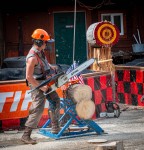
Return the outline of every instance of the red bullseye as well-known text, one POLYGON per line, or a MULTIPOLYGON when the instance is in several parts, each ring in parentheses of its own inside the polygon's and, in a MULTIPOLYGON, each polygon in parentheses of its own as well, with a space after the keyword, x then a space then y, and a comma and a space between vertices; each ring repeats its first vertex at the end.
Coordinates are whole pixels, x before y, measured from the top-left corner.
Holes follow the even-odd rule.
POLYGON ((119 38, 119 29, 116 27, 117 26, 107 21, 103 21, 105 22, 99 22, 94 24, 90 26, 87 32, 87 39, 90 44, 94 44, 94 43, 100 46, 109 47, 113 46, 114 45, 118 42, 119 38))

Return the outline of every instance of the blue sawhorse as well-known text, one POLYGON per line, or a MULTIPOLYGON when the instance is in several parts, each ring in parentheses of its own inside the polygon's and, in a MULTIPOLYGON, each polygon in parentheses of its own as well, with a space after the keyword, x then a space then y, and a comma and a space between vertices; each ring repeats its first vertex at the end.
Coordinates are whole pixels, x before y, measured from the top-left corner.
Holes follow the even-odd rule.
POLYGON ((50 125, 51 119, 47 119, 49 120, 40 128, 39 133, 45 136, 56 139, 68 137, 74 137, 79 135, 81 136, 85 134, 83 133, 95 132, 99 135, 100 135, 105 132, 104 131, 97 123, 92 120, 86 120, 76 118, 78 117, 75 110, 75 105, 71 100, 65 99, 61 99, 60 105, 61 103, 61 109, 64 109, 64 114, 60 117, 59 122, 61 122, 64 117, 68 116, 67 122, 64 125, 61 129, 57 134, 53 134, 48 128, 49 123, 50 125), (78 130, 74 131, 70 131, 69 128, 73 121, 75 121, 78 128, 78 130), (84 129, 86 128, 83 128, 87 126, 87 130, 84 129))

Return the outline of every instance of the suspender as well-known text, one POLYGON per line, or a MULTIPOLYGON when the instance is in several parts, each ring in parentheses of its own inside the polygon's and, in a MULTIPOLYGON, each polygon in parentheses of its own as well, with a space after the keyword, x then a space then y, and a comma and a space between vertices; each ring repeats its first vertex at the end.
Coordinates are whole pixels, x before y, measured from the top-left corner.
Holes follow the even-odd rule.
MULTIPOLYGON (((28 54, 34 54, 35 55, 37 59, 39 64, 40 64, 41 70, 43 74, 44 79, 45 78, 47 74, 47 73, 44 68, 44 65, 39 55, 38 56, 38 52, 37 54, 33 49, 31 49, 28 54)), ((44 59, 45 55, 43 51, 41 51, 41 54, 44 59)), ((28 87, 28 81, 26 79, 26 84, 28 87)), ((51 75, 50 74, 50 76, 51 76, 51 75)), ((42 80, 43 80, 43 79, 42 78, 42 80)))
MULTIPOLYGON (((39 56, 35 51, 31 49, 29 53, 30 54, 34 54, 35 55, 37 59, 40 64, 42 72, 45 77, 46 74, 44 68, 44 66, 42 62, 42 61, 39 56)), ((28 82, 26 78, 26 84, 28 87, 28 82)))
POLYGON ((35 55, 37 59, 40 64, 43 75, 45 75, 44 65, 43 65, 42 61, 39 56, 35 51, 31 49, 29 53, 32 54, 34 54, 35 55))

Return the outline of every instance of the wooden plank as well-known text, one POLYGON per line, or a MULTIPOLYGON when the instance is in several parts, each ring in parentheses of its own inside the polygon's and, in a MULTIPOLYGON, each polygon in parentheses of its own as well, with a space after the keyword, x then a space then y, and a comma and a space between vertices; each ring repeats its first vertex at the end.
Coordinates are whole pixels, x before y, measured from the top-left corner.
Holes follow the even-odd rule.
POLYGON ((144 70, 144 67, 134 66, 125 66, 119 65, 115 65, 115 70, 144 70))
POLYGON ((92 73, 83 74, 81 75, 85 78, 90 77, 93 77, 105 75, 111 75, 111 73, 110 72, 102 71, 96 71, 92 73))
POLYGON ((71 126, 67 129, 70 131, 78 131, 87 130, 90 129, 86 126, 84 127, 72 126, 74 127, 71 126))
POLYGON ((12 80, 0 81, 0 85, 7 84, 20 83, 25 83, 27 81, 24 79, 22 80, 12 80))

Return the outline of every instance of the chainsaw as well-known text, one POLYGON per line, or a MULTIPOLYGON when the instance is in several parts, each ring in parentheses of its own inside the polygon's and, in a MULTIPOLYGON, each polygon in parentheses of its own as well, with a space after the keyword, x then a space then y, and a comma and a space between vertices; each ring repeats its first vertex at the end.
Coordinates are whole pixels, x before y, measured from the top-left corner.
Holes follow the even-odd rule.
POLYGON ((94 63, 95 59, 96 58, 92 58, 88 60, 81 64, 69 73, 67 74, 63 72, 58 73, 54 75, 50 78, 44 81, 38 86, 30 91, 29 93, 30 93, 35 90, 40 88, 41 87, 45 85, 48 85, 50 87, 48 91, 43 93, 45 94, 44 95, 50 94, 50 93, 54 91, 58 88, 62 86, 68 82, 69 82, 69 79, 76 75, 77 75, 83 71, 83 70, 87 68, 92 64, 94 63))
POLYGON ((107 102, 105 102, 106 112, 102 112, 100 113, 100 117, 114 117, 118 118, 119 117, 121 112, 120 109, 119 105, 115 102, 109 101, 107 102))

